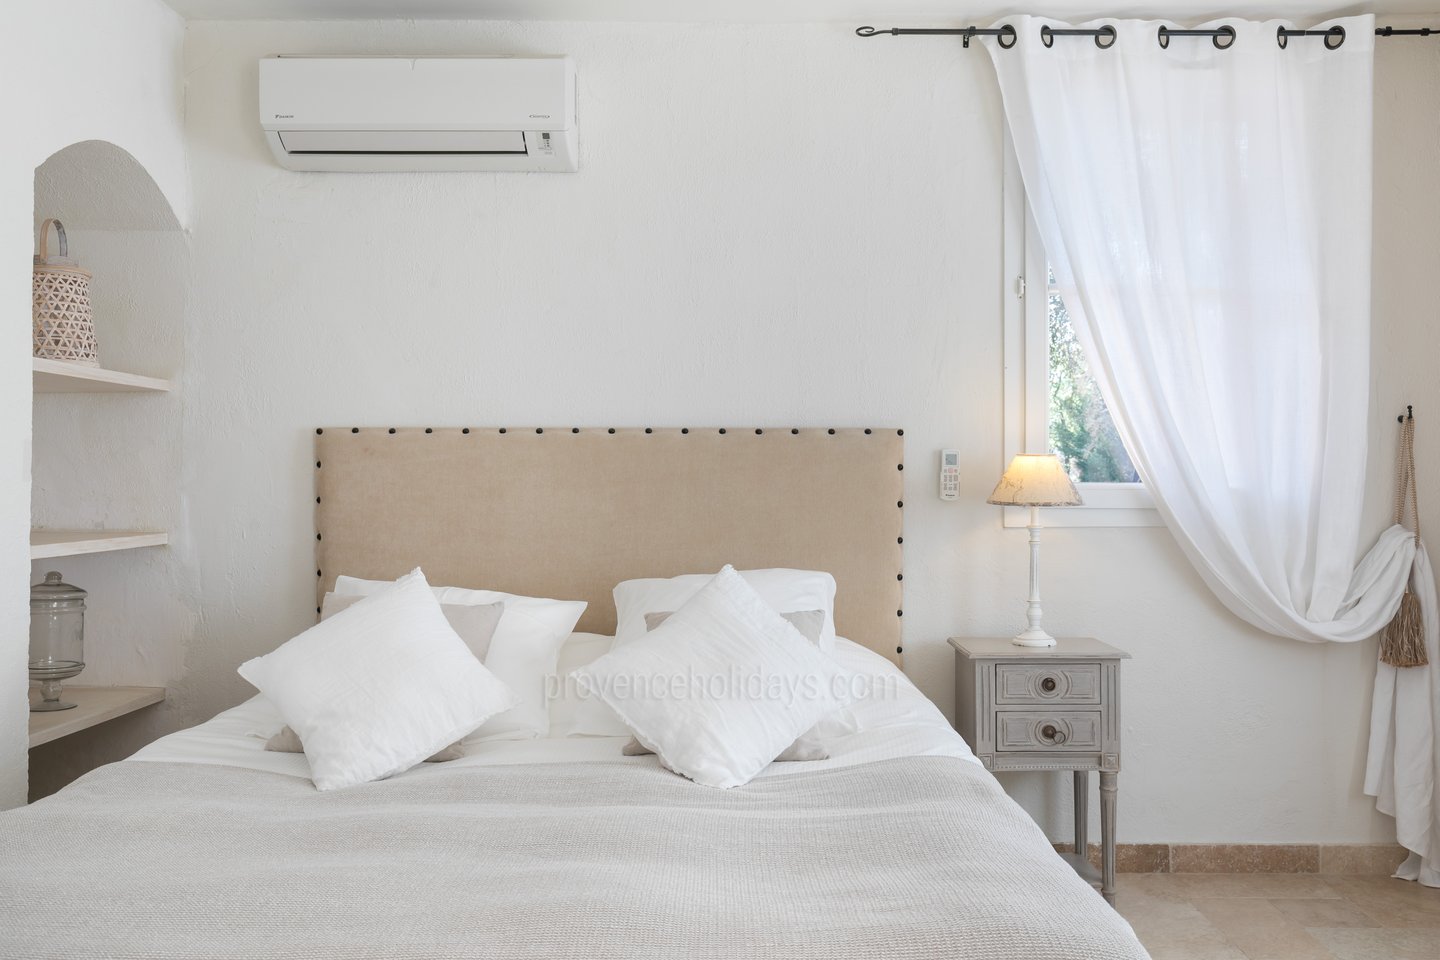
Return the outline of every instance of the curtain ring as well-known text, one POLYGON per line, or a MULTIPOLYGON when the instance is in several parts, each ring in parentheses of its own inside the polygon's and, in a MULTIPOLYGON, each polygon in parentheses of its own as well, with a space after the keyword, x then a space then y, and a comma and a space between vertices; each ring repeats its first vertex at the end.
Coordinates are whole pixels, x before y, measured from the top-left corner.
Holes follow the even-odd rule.
POLYGON ((1286 34, 1286 29, 1282 24, 1282 26, 1277 27, 1276 37, 1277 35, 1277 43, 1280 49, 1286 49, 1288 45, 1288 38, 1286 34))
POLYGON ((1114 27, 1109 25, 1104 25, 1098 29, 1094 39, 1097 47, 1101 49, 1109 49, 1116 41, 1118 37, 1118 33, 1114 27), (1102 42, 1102 37, 1108 37, 1108 42, 1102 42))
POLYGON ((1332 50, 1338 49, 1344 42, 1346 38, 1346 32, 1343 26, 1336 25, 1326 31, 1323 43, 1327 49, 1332 50))
POLYGON ((1168 28, 1162 24, 1158 29, 1157 36, 1158 45, 1163 49, 1168 49, 1170 37, 1168 28))
POLYGON ((1054 41, 1054 33, 1048 25, 1043 25, 1040 29, 1041 42, 1045 47, 1049 48, 1053 47, 1054 41))
POLYGON ((1218 28, 1214 36, 1212 36, 1212 42, 1215 48, 1221 50, 1228 49, 1235 41, 1237 34, 1235 28, 1228 25, 1224 25, 1218 28), (1225 43, 1221 42, 1222 37, 1225 38, 1225 43))
POLYGON ((1018 40, 1018 35, 1014 26, 1010 24, 1005 24, 1000 27, 997 37, 997 42, 1002 49, 1009 49, 1014 47, 1018 40))

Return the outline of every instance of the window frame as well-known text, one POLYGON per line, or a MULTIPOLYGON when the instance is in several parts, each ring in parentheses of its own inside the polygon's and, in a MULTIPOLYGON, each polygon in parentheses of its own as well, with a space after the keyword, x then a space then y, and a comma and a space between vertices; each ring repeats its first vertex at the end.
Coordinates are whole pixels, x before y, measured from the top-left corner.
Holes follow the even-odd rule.
MULTIPOLYGON (((1007 129, 1004 139, 1003 216, 1004 318, 1004 463, 1021 452, 1048 451, 1049 355, 1048 315, 1049 277, 1048 262, 1026 199, 1017 158, 1007 129)), ((1053 527, 1163 526, 1151 492, 1143 483, 1077 483, 1084 505, 1041 509, 1042 524, 1053 527)), ((1003 507, 1003 524, 1008 528, 1027 526, 1030 511, 1021 507, 1003 507)))

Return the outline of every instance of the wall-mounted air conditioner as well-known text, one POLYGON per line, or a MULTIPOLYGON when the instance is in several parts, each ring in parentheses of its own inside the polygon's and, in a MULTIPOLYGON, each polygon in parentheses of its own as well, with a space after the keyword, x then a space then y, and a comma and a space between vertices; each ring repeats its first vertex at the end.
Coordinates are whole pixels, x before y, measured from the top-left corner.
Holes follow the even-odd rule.
POLYGON ((415 57, 281 56, 262 59, 259 64, 259 108, 261 124, 277 161, 288 169, 309 171, 576 171, 578 155, 574 97, 574 63, 567 57, 415 57))

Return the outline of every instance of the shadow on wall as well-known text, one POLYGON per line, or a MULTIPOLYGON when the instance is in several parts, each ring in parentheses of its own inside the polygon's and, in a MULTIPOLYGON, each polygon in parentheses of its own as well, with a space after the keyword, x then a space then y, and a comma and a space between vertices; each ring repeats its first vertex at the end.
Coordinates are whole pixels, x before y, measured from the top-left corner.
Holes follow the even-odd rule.
POLYGON ((54 153, 35 170, 36 227, 43 217, 55 217, 64 221, 68 229, 115 231, 181 231, 181 226, 167 198, 143 166, 127 151, 107 141, 89 140, 72 144, 54 153))

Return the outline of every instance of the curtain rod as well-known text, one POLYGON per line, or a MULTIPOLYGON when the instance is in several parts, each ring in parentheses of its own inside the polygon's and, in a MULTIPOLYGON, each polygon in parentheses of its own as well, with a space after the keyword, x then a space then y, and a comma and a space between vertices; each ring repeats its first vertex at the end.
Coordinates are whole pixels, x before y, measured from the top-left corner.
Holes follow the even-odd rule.
MULTIPOLYGON (((982 28, 974 26, 959 28, 912 28, 898 27, 883 29, 867 26, 858 27, 855 32, 858 37, 917 35, 962 36, 962 47, 968 48, 973 37, 994 36, 1002 49, 1015 47, 1019 35, 1013 25, 1006 24, 997 28, 982 28)), ((1157 32, 1157 42, 1163 48, 1168 48, 1171 37, 1209 37, 1216 49, 1228 49, 1236 38, 1236 30, 1227 24, 1212 30, 1171 28, 1161 25, 1157 32)), ((1048 24, 1040 27, 1040 38, 1045 47, 1052 47, 1056 36, 1083 36, 1092 38, 1098 48, 1109 49, 1118 37, 1115 26, 1105 25, 1091 29, 1067 28, 1051 28, 1048 24)), ((1304 30, 1281 27, 1276 30, 1276 42, 1282 49, 1287 47, 1290 37, 1320 36, 1327 49, 1338 49, 1347 37, 1344 27, 1337 25, 1324 30, 1304 30)), ((1440 28, 1420 28, 1406 29, 1385 26, 1374 29, 1376 37, 1416 36, 1423 37, 1440 36, 1440 28)))

